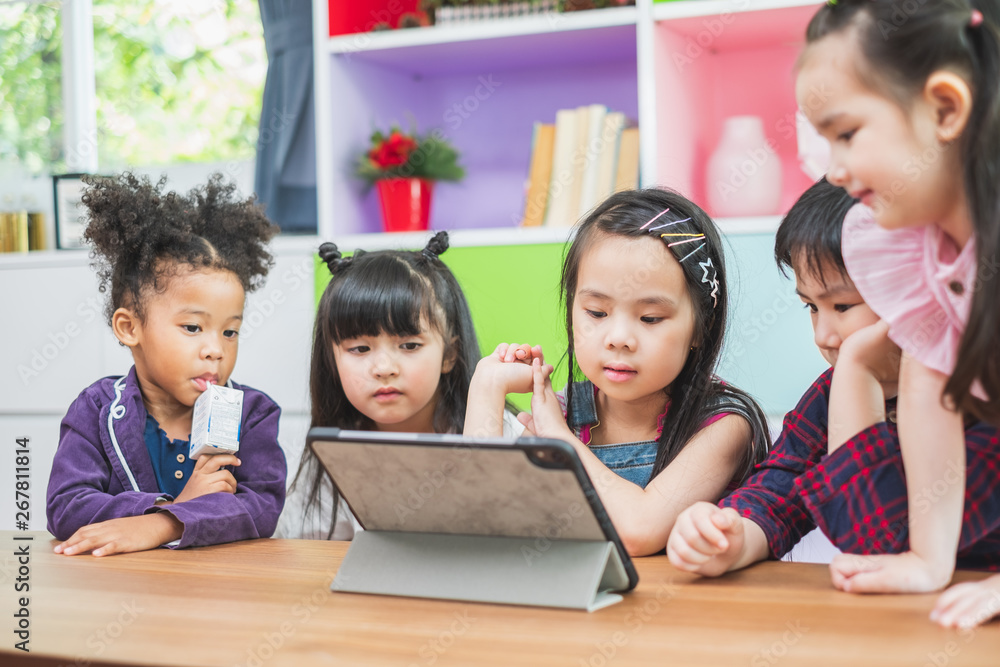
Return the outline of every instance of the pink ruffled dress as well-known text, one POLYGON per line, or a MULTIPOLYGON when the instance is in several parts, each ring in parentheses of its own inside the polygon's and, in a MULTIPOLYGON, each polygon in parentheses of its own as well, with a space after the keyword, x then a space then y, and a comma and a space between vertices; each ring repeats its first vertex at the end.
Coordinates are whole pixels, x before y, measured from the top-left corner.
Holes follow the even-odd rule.
MULTIPOLYGON (((972 238, 960 251, 951 239, 936 225, 890 230, 878 226, 869 207, 857 203, 846 215, 843 228, 842 247, 845 265, 859 292, 874 312, 889 324, 889 338, 923 365, 950 376, 955 367, 961 337, 968 321, 977 270, 975 244, 972 238)), ((977 382, 972 388, 975 395, 983 394, 977 382)))

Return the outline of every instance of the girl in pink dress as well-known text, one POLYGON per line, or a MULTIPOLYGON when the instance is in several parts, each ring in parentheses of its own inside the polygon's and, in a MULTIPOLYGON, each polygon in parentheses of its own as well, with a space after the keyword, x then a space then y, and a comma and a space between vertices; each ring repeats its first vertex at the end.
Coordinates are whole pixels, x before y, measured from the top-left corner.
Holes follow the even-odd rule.
MULTIPOLYGON (((797 99, 806 116, 833 146, 828 180, 863 202, 844 220, 843 245, 844 262, 862 297, 885 322, 883 330, 903 351, 899 376, 898 425, 908 487, 910 552, 895 555, 838 557, 830 565, 835 586, 852 592, 924 592, 942 589, 952 577, 961 525, 966 468, 962 435, 964 417, 971 414, 995 423, 1000 415, 1000 311, 993 282, 1000 243, 1000 198, 995 181, 1000 173, 1000 5, 979 0, 944 0, 906 5, 905 13, 893 0, 842 0, 823 6, 810 23, 796 85, 797 99)), ((968 624, 983 621, 984 611, 952 600, 982 597, 949 592, 934 614, 943 624, 968 624)), ((873 415, 860 408, 829 428, 830 451, 872 423, 873 415)), ((841 377, 831 388, 831 412, 836 401, 872 393, 872 373, 841 377)), ((989 580, 979 586, 1000 586, 1000 582, 989 580)))

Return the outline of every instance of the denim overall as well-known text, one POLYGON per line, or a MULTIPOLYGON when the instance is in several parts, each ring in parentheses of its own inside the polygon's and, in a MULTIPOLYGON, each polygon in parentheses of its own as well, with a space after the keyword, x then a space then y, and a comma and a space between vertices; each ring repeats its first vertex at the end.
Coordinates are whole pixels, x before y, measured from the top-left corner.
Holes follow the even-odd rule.
MULTIPOLYGON (((644 488, 650 481, 658 449, 658 440, 649 440, 627 443, 599 445, 588 445, 591 451, 607 467, 623 478, 644 488)), ((583 427, 598 424, 594 386, 590 381, 574 382, 570 426, 578 437, 582 437, 583 427)), ((737 414, 744 417, 751 425, 756 421, 744 405, 730 400, 719 400, 708 409, 710 415, 703 427, 714 421, 713 417, 726 414, 737 414)))
MULTIPOLYGON (((659 445, 656 440, 643 441, 618 444, 596 445, 589 445, 590 449, 604 465, 623 478, 644 488, 650 480, 659 445)), ((572 421, 569 425, 579 438, 584 426, 598 423, 593 383, 587 381, 575 383, 573 388, 572 421)))

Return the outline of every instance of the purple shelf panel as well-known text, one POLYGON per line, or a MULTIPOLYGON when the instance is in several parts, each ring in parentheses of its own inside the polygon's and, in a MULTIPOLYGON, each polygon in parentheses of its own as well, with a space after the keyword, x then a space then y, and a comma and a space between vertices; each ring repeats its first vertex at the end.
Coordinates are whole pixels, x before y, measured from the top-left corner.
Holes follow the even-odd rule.
POLYGON ((334 57, 370 63, 418 76, 450 75, 488 70, 493 71, 555 66, 593 64, 636 59, 636 29, 634 25, 607 27, 513 36, 487 37, 471 41, 429 44, 370 50, 361 49, 334 57))
MULTIPOLYGON (((598 103, 625 113, 634 122, 638 117, 637 75, 635 61, 569 66, 549 66, 517 71, 503 70, 494 75, 487 71, 404 82, 395 70, 383 81, 375 67, 366 68, 368 108, 354 110, 350 143, 357 148, 344 156, 343 173, 348 174, 351 160, 366 144, 372 125, 387 127, 395 120, 407 128, 413 118, 421 131, 439 126, 459 151, 468 176, 459 184, 441 183, 436 187, 432 212, 432 225, 440 229, 512 227, 520 219, 531 153, 534 122, 554 123, 556 110, 598 103)), ((351 233, 380 231, 377 195, 351 186, 352 212, 336 224, 351 233)))

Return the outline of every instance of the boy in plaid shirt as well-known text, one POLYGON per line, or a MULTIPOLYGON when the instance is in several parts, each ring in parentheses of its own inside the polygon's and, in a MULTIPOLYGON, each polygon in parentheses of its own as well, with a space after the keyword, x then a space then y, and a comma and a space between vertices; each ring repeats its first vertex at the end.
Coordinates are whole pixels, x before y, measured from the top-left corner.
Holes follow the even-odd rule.
MULTIPOLYGON (((757 466, 744 485, 715 505, 699 501, 679 516, 667 542, 667 553, 674 567, 712 577, 770 558, 780 558, 816 526, 844 553, 830 563, 834 586, 851 591, 851 579, 841 574, 839 564, 857 555, 907 552, 909 527, 906 485, 895 420, 896 388, 900 351, 887 337, 888 327, 866 305, 846 272, 840 248, 842 221, 854 202, 844 190, 823 180, 811 187, 790 210, 777 231, 775 253, 780 270, 794 270, 797 292, 810 312, 817 346, 831 367, 818 378, 784 420, 782 431, 765 461, 757 466), (866 391, 839 392, 831 397, 831 385, 838 376, 864 377, 866 391), (856 424, 857 414, 867 415, 866 424, 856 424)), ((965 426, 966 470, 965 508, 957 564, 958 568, 1000 571, 1000 430, 988 424, 967 419, 965 426)), ((952 483, 962 483, 961 469, 944 471, 931 488, 921 490, 910 506, 928 509, 952 483)))

